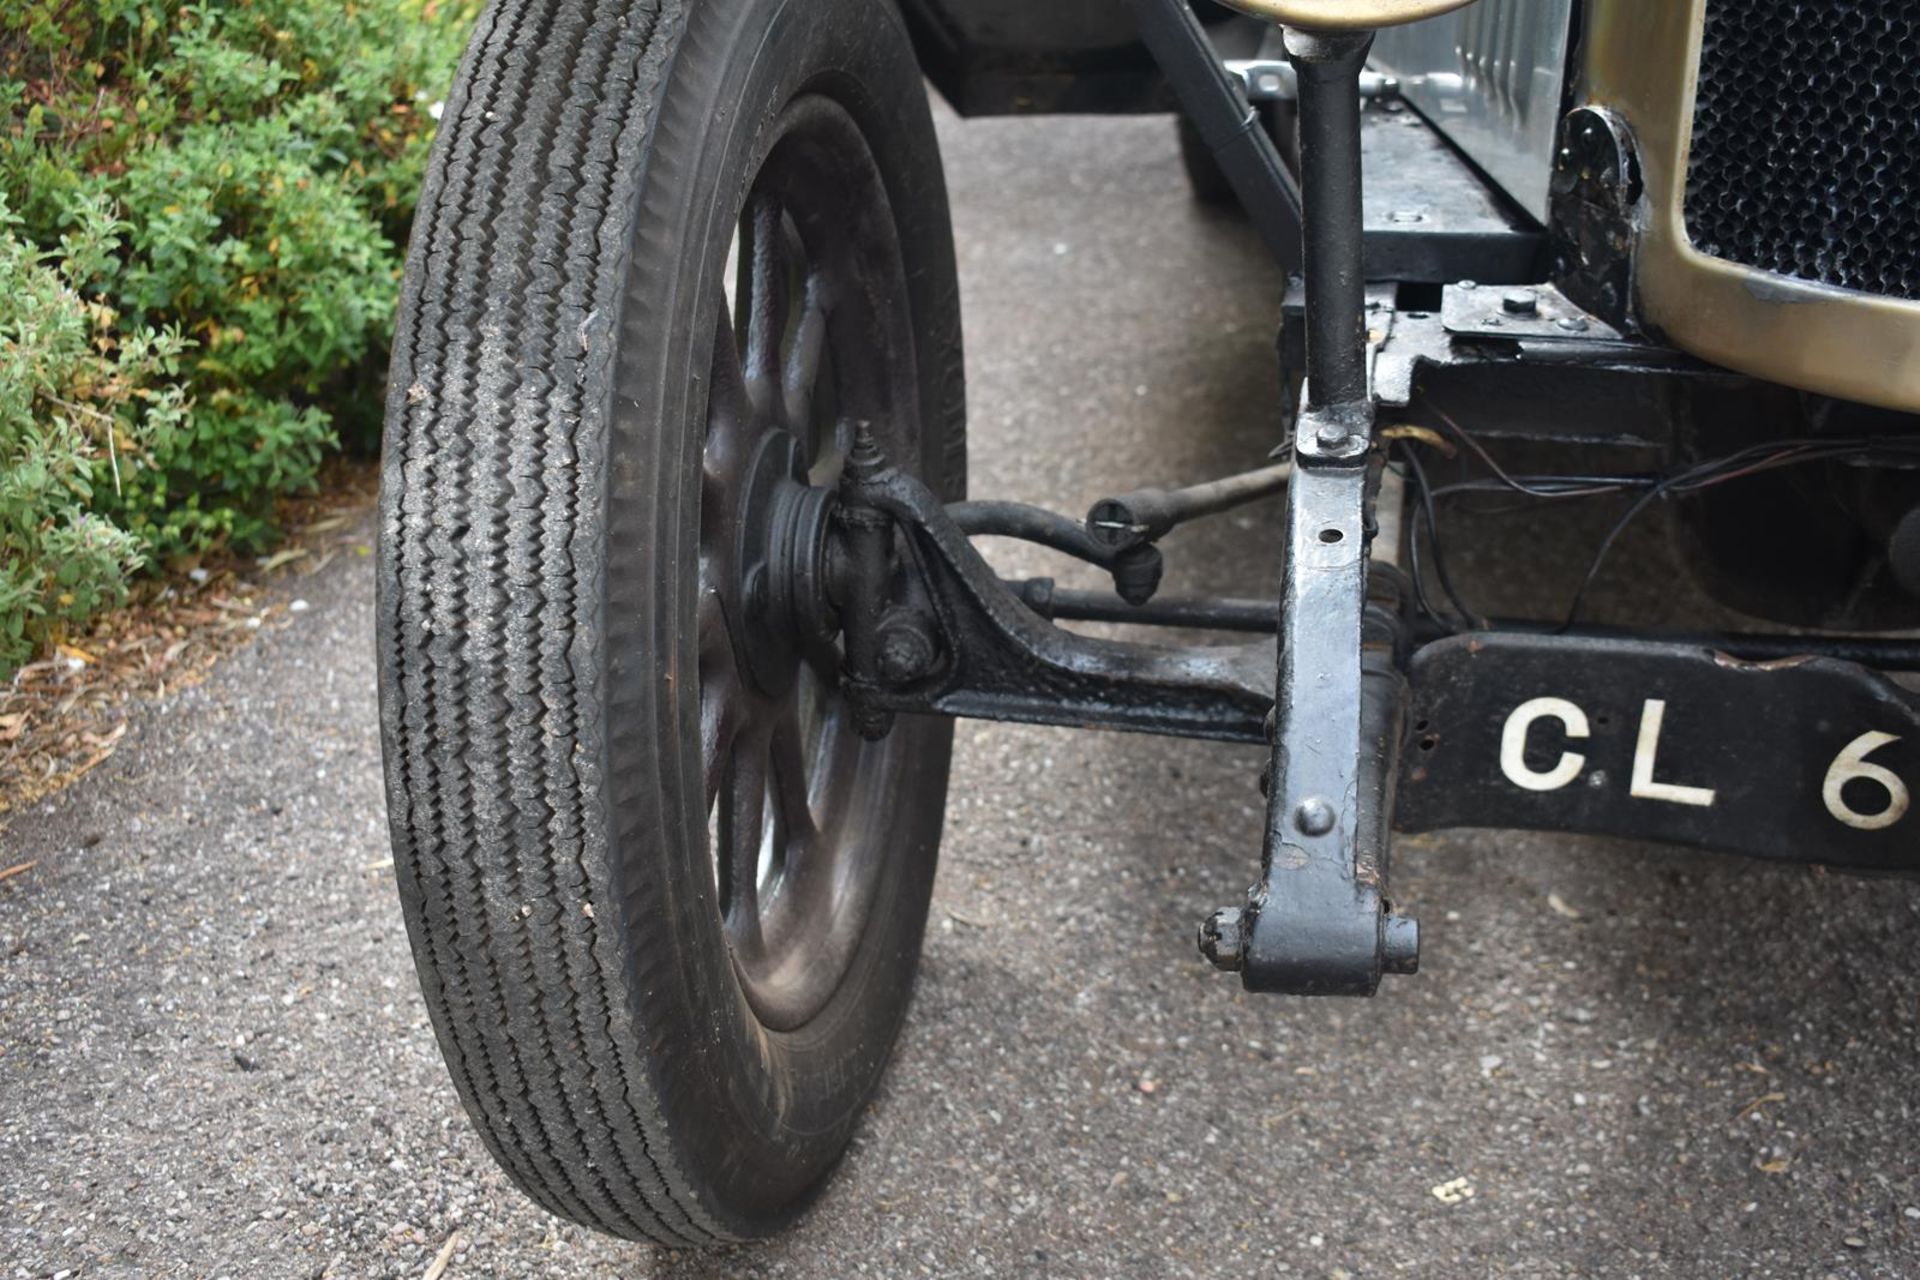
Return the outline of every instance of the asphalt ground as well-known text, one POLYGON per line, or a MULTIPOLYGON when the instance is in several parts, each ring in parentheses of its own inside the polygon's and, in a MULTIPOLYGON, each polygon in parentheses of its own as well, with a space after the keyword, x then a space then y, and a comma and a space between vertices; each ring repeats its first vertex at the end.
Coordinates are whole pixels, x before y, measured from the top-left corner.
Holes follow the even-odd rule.
MULTIPOLYGON (((809 1217, 782 1239, 708 1256, 670 1255, 595 1237, 539 1213, 495 1169, 459 1109, 416 994, 385 847, 371 660, 371 558, 348 554, 298 587, 309 606, 224 663, 206 684, 149 706, 109 763, 0 830, 0 865, 38 862, 0 887, 0 1276, 419 1276, 451 1238, 446 1276, 722 1276, 1893 1277, 1920 1274, 1920 1124, 1915 1102, 1920 889, 1604 841, 1475 832, 1400 842, 1393 897, 1425 922, 1424 971, 1363 1004, 1249 997, 1195 957, 1194 924, 1253 878, 1260 825, 1256 751, 1121 736, 963 724, 923 975, 895 1064, 839 1175, 809 1217)), ((1279 286, 1245 224, 1189 203, 1167 120, 974 121, 942 118, 967 307, 975 491, 1069 510, 1146 480, 1191 481, 1256 464, 1274 440, 1272 336, 1279 286)), ((1562 603, 1605 516, 1490 517, 1454 549, 1465 583, 1490 611, 1562 603)), ((1276 513, 1269 506, 1170 539, 1168 591, 1271 591, 1276 513)), ((1650 538, 1623 551, 1596 602, 1615 614, 1711 615, 1650 538)), ((1008 572, 1053 572, 1054 560, 1001 547, 1008 572)))

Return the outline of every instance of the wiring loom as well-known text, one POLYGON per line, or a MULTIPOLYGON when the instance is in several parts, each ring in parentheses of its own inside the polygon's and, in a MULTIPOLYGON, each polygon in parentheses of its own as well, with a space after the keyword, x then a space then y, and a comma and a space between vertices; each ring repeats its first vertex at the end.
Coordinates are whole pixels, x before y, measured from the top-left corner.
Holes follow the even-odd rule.
POLYGON ((1720 457, 1654 472, 1604 475, 1514 475, 1500 465, 1479 440, 1444 413, 1437 415, 1450 434, 1488 470, 1488 476, 1435 487, 1430 482, 1415 446, 1438 447, 1422 433, 1395 440, 1395 450, 1415 488, 1419 505, 1409 537, 1409 567, 1418 603, 1425 613, 1453 629, 1486 629, 1488 623, 1465 604, 1447 569, 1437 510, 1441 499, 1463 493, 1514 493, 1529 500, 1553 501, 1632 493, 1636 495, 1601 540, 1557 630, 1563 632, 1573 626, 1615 543, 1636 518, 1657 501, 1696 494, 1712 487, 1775 470, 1823 462, 1884 458, 1906 466, 1920 466, 1920 437, 1789 437, 1762 442, 1720 457), (1454 612, 1452 617, 1434 607, 1426 586, 1420 537, 1423 527, 1436 581, 1454 612))

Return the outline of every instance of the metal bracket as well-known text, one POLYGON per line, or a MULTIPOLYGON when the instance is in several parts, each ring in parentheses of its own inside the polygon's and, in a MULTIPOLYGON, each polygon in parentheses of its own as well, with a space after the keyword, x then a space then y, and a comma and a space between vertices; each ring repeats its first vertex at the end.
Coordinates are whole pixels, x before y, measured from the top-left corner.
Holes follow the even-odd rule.
MULTIPOLYGON (((1258 57, 1249 59, 1226 59, 1223 64, 1228 72, 1240 78, 1248 101, 1295 101, 1298 95, 1297 78, 1291 63, 1279 58, 1258 57)), ((1400 83, 1396 77, 1379 72, 1363 71, 1357 81, 1361 97, 1370 100, 1397 97, 1400 91, 1400 83)))
MULTIPOLYGON (((1079 636, 1052 626, 1006 588, 932 492, 908 474, 882 462, 850 467, 841 489, 842 512, 882 514, 904 531, 915 566, 911 606, 931 615, 938 633, 938 647, 923 671, 883 670, 879 660, 857 660, 855 639, 879 613, 871 603, 842 610, 848 616, 849 694, 865 715, 916 712, 1075 727, 1093 727, 1227 741, 1260 742, 1271 701, 1272 639, 1234 646, 1154 647, 1079 636)), ((857 582, 868 576, 855 567, 846 576, 857 582)))
POLYGON ((1447 332, 1465 337, 1567 341, 1620 341, 1623 336, 1618 329, 1577 306, 1552 285, 1492 287, 1464 281, 1444 287, 1441 318, 1447 332))

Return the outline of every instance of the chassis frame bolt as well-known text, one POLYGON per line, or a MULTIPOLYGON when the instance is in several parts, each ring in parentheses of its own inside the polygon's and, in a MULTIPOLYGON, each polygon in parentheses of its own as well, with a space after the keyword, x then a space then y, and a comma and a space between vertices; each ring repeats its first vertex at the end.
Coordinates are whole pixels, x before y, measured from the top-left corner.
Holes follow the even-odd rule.
POLYGON ((1539 308, 1539 298, 1537 293, 1530 289, 1511 289, 1502 295, 1502 308, 1506 313, 1519 316, 1528 316, 1537 315, 1539 308))
POLYGON ((1329 420, 1318 424, 1315 433, 1315 442, 1322 450, 1337 450, 1346 447, 1350 441, 1352 433, 1345 424, 1334 420, 1329 420))
POLYGON ((1214 968, 1228 972, 1238 972, 1244 967, 1246 939, 1245 914, 1241 908, 1222 908, 1214 912, 1202 922, 1199 928, 1197 942, 1201 954, 1214 968))

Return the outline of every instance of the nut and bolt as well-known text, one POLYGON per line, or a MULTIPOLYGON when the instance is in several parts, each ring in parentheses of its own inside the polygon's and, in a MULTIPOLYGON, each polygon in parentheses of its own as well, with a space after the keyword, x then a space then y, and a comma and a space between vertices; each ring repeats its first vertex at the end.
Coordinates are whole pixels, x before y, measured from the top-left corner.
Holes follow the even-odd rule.
POLYGON ((1319 796, 1311 796, 1302 800, 1295 809, 1293 816, 1295 825, 1304 835, 1317 836, 1325 835, 1333 829, 1337 819, 1337 813, 1329 802, 1319 796))
POLYGON ((1197 941, 1200 953, 1215 969, 1236 973, 1244 967, 1246 943, 1245 913, 1239 908, 1222 908, 1214 912, 1200 924, 1197 941))
POLYGON ((1509 314, 1519 316, 1530 316, 1537 315, 1539 310, 1539 296, 1533 289, 1511 289, 1502 294, 1502 309, 1509 314))
POLYGON ((1343 423, 1332 419, 1322 422, 1316 427, 1315 442, 1320 448, 1326 450, 1337 450, 1345 448, 1351 439, 1351 430, 1343 423))
POLYGON ((935 643, 927 628, 918 618, 897 616, 883 623, 878 637, 876 663, 880 679, 891 684, 906 683, 924 676, 932 667, 936 658, 935 643))

